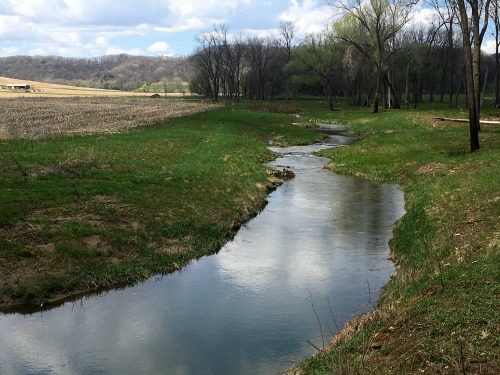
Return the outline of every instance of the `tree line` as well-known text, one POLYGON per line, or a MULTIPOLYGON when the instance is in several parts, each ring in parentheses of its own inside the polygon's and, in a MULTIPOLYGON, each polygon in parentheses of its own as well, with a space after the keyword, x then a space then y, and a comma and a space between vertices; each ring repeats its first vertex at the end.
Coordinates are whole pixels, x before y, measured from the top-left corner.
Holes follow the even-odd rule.
POLYGON ((486 88, 493 94, 492 106, 500 107, 500 66, 498 50, 500 43, 500 0, 427 0, 426 6, 433 10, 434 17, 421 24, 410 22, 417 0, 340 0, 331 4, 334 21, 321 32, 309 35, 299 42, 296 37, 296 29, 293 23, 282 23, 277 34, 265 36, 231 36, 228 27, 222 24, 214 26, 213 30, 199 34, 197 48, 189 58, 195 70, 190 90, 215 100, 221 98, 238 100, 242 98, 264 100, 272 100, 278 95, 288 99, 303 93, 314 93, 321 89, 331 110, 335 109, 336 96, 345 96, 351 105, 372 107, 375 113, 382 107, 388 109, 416 107, 426 94, 432 101, 446 102, 450 106, 456 106, 465 93, 471 131, 471 151, 479 149, 480 112, 486 88), (482 54, 480 47, 487 31, 495 39, 497 53, 487 56, 482 54))

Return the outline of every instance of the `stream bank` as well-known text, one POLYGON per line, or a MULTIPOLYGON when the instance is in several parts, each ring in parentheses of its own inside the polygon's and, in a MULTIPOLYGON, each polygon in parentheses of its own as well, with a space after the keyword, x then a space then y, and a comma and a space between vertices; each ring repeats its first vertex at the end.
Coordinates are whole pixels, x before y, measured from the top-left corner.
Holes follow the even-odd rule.
POLYGON ((153 278, 137 286, 108 292, 100 296, 89 296, 77 302, 67 303, 58 308, 31 315, 14 314, 0 316, 0 328, 10 340, 0 340, 0 372, 58 373, 68 368, 70 372, 120 374, 130 372, 164 373, 166 368, 172 373, 194 374, 205 373, 269 374, 284 371, 293 363, 315 353, 315 347, 323 347, 331 334, 358 312, 370 310, 380 290, 395 269, 389 259, 388 243, 394 222, 403 214, 403 198, 398 186, 374 183, 361 179, 335 175, 323 168, 328 159, 312 156, 315 150, 336 145, 319 144, 272 150, 282 155, 270 165, 290 167, 296 175, 271 194, 266 208, 256 217, 241 228, 236 237, 217 254, 193 261, 180 272, 153 278))

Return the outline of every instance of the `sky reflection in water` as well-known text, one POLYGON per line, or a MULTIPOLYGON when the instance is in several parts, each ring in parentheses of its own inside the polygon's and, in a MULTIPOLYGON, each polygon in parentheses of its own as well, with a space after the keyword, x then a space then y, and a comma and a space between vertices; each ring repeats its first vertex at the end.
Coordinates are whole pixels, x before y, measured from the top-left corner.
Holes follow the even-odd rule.
POLYGON ((321 329, 326 341, 331 332, 358 311, 368 308, 395 268, 387 259, 389 255, 388 243, 394 222, 402 216, 404 203, 401 191, 394 185, 375 184, 359 179, 334 175, 323 169, 326 159, 300 155, 301 149, 294 148, 295 154, 277 160, 274 164, 291 166, 297 176, 269 196, 269 204, 261 214, 241 229, 235 240, 225 246, 219 254, 194 261, 182 272, 150 280, 135 287, 112 291, 102 296, 94 296, 47 311, 30 315, 0 315, 0 374, 271 374, 283 371, 315 351, 307 340, 320 347, 322 343, 321 329))

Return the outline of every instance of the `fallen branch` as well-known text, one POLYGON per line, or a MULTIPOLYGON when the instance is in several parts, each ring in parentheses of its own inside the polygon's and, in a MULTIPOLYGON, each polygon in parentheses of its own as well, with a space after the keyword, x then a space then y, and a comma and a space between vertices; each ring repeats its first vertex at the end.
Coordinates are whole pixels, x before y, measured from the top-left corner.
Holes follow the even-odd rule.
MULTIPOLYGON (((469 120, 467 119, 458 119, 452 118, 438 117, 433 118, 439 120, 443 121, 460 122, 469 122, 469 120)), ((495 124, 500 125, 500 121, 482 120, 480 120, 480 123, 483 124, 495 124)))

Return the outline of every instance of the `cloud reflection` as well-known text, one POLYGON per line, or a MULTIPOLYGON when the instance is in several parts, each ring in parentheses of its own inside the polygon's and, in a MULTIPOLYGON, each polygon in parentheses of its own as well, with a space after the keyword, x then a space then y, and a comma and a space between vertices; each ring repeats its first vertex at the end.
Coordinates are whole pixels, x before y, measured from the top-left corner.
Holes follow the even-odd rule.
POLYGON ((271 195, 266 209, 239 232, 238 236, 217 255, 195 261, 184 271, 148 281, 135 287, 109 292, 104 297, 94 296, 73 304, 67 303, 56 309, 32 315, 0 315, 0 374, 163 374, 276 373, 290 367, 289 360, 298 360, 313 352, 307 340, 320 340, 318 323, 312 305, 325 326, 333 327, 332 307, 338 322, 343 322, 367 302, 368 294, 374 295, 392 273, 392 265, 386 261, 392 224, 403 214, 403 195, 395 186, 374 184, 363 180, 336 176, 322 169, 324 159, 293 156, 276 162, 298 168, 297 176, 271 195))

